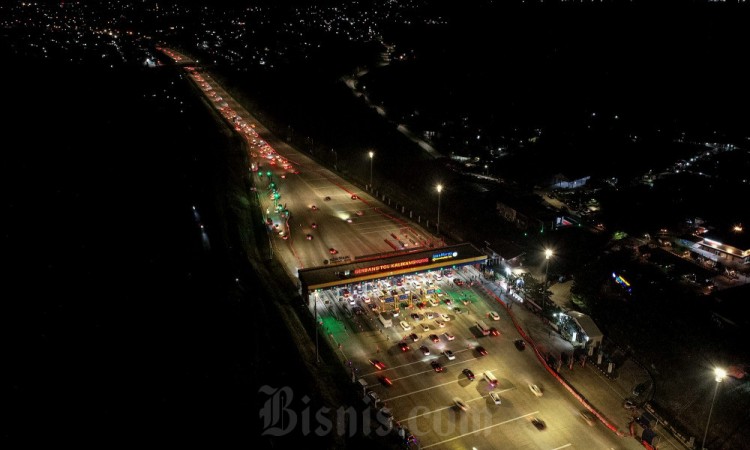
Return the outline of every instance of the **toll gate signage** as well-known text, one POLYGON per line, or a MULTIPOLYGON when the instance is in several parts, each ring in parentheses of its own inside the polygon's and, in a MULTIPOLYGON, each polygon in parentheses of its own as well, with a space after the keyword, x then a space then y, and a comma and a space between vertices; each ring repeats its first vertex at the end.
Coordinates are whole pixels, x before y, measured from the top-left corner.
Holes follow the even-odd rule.
POLYGON ((437 253, 432 255, 432 261, 434 262, 444 260, 452 259, 457 257, 458 256, 458 252, 454 251, 451 251, 447 252, 443 252, 437 253))
POLYGON ((430 262, 430 258, 425 257, 425 258, 404 261, 386 264, 382 264, 370 267, 358 268, 353 271, 355 276, 360 275, 375 273, 396 269, 402 269, 408 267, 416 266, 425 264, 430 262))

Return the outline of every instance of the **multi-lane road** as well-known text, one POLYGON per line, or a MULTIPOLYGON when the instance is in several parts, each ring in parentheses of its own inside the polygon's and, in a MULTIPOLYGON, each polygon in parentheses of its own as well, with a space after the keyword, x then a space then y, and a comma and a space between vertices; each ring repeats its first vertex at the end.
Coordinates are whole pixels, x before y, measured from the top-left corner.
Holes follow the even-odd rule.
MULTIPOLYGON (((336 288, 311 295, 324 338, 341 356, 342 370, 350 371, 367 386, 355 388, 375 393, 400 425, 408 428, 417 438, 416 447, 442 449, 611 449, 642 448, 635 440, 618 436, 600 423, 588 424, 579 413, 586 408, 551 376, 531 349, 519 350, 513 343, 519 337, 515 327, 499 305, 478 286, 467 285, 478 274, 469 266, 439 280, 433 274, 422 274, 389 282, 431 284, 443 292, 434 306, 402 310, 400 317, 394 318, 392 327, 384 327, 363 297, 376 286, 370 283, 361 287, 364 293, 356 299, 345 298, 336 288), (478 319, 498 329, 499 336, 484 336, 476 327, 478 319), (490 370, 499 382, 492 390, 482 374, 490 370), (534 417, 543 420, 547 427, 541 431, 531 423, 534 417), (536 384, 544 393, 536 397, 528 385, 536 384), (499 393, 500 405, 491 400, 489 392, 499 393), (430 363, 437 360, 445 370, 437 372, 430 363), (448 359, 442 352, 450 348, 456 358, 448 359), (474 372, 474 381, 462 373, 465 368, 474 372), (492 310, 501 314, 497 321, 487 315, 492 310), (466 405, 466 410, 455 407, 456 398, 466 405), (464 287, 454 284, 454 277, 465 281, 464 287), (406 342, 410 347, 404 352, 397 343, 406 342), (476 347, 483 346, 488 353, 481 356, 476 347), (386 366, 379 370, 372 361, 380 361, 386 366), (400 327, 401 320, 408 322, 409 330, 400 327), (437 343, 429 338, 431 333, 440 337, 437 343), (384 383, 380 377, 387 377, 392 384, 384 383), (438 323, 440 313, 448 319, 438 323), (453 341, 445 337, 446 332, 454 336, 453 341), (419 350, 424 345, 430 354, 419 350), (413 312, 422 316, 412 319, 413 312)), ((358 257, 444 244, 416 223, 407 221, 375 198, 277 138, 204 72, 187 68, 193 80, 217 110, 247 140, 255 191, 261 202, 274 255, 295 278, 299 269, 352 260, 358 257)), ((189 62, 187 57, 165 49, 176 61, 189 62)), ((350 286, 350 297, 357 293, 357 286, 350 286)))
MULTIPOLYGON (((444 293, 438 305, 408 311, 393 319, 393 327, 384 328, 367 305, 360 302, 350 305, 348 299, 341 300, 337 292, 328 291, 319 296, 317 304, 321 318, 334 316, 342 321, 324 319, 324 323, 332 333, 334 346, 341 344, 342 358, 358 369, 358 377, 365 380, 368 390, 375 392, 400 425, 407 427, 418 439, 421 448, 466 449, 506 448, 511 449, 609 449, 642 448, 634 440, 618 436, 598 422, 591 425, 579 415, 585 408, 546 371, 530 347, 520 351, 514 344, 518 334, 512 322, 479 287, 457 287, 449 276, 433 282, 444 293), (483 336, 476 326, 477 319, 499 330, 500 336, 483 336), (491 371, 499 381, 493 390, 483 376, 485 371, 491 371), (442 327, 428 315, 447 314, 450 320, 442 327), (546 429, 538 430, 530 421, 537 417, 546 423, 546 429), (535 384, 544 392, 541 397, 534 396, 528 384, 535 384), (457 397, 469 407, 466 412, 454 406, 457 397), (488 396, 491 391, 500 395, 501 404, 497 404, 488 396), (437 373, 430 364, 437 360, 445 370, 437 373), (494 321, 487 316, 491 310, 500 313, 500 320, 494 321), (361 306, 364 314, 351 313, 352 306, 361 306), (462 372, 469 368, 476 378, 472 381, 462 372), (400 319, 406 321, 412 329, 404 330, 399 324, 400 319), (398 346, 398 342, 406 342, 410 348, 403 352, 398 346), (448 348, 456 358, 449 360, 443 353, 448 348), (476 350, 477 346, 485 347, 487 354, 483 356, 476 350), (382 362, 386 366, 379 370, 372 361, 382 362), (441 339, 436 343, 429 338, 432 333, 441 339), (429 350, 428 356, 419 349, 422 345, 429 350), (380 377, 387 377, 392 384, 384 383, 380 377), (421 319, 412 319, 411 313, 419 314, 421 319), (446 332, 454 336, 452 341, 445 337, 446 332), (418 336, 415 342, 410 336, 411 332, 418 336), (428 331, 421 329, 423 323, 429 327, 428 331), (450 306, 444 300, 452 299, 450 306), (465 297, 469 305, 462 304, 465 297)), ((475 274, 471 268, 454 275, 466 280, 475 274)))

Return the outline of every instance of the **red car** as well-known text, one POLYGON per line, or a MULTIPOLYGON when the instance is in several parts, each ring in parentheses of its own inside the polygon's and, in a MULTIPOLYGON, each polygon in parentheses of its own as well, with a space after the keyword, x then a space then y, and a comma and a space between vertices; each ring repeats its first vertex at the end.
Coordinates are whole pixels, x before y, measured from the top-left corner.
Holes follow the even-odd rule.
POLYGON ((432 360, 431 365, 435 372, 442 372, 444 369, 440 363, 436 361, 433 361, 432 360))
POLYGON ((482 346, 477 346, 476 349, 479 354, 486 357, 487 353, 486 349, 482 346))
POLYGON ((500 333, 499 332, 495 327, 491 327, 493 328, 490 328, 490 335, 495 336, 499 336, 500 333))
POLYGON ((374 359, 370 360, 370 361, 376 368, 380 370, 384 370, 386 366, 384 363, 378 360, 374 359))
POLYGON ((399 342, 398 345, 401 351, 404 352, 408 351, 409 349, 409 345, 404 342, 399 342))
POLYGON ((317 224, 313 222, 311 225, 312 228, 315 229, 317 228, 317 224))
POLYGON ((334 248, 329 248, 329 253, 333 255, 337 254, 339 252, 334 248))
POLYGON ((385 376, 381 376, 377 378, 384 386, 389 387, 393 385, 392 380, 389 378, 385 376))

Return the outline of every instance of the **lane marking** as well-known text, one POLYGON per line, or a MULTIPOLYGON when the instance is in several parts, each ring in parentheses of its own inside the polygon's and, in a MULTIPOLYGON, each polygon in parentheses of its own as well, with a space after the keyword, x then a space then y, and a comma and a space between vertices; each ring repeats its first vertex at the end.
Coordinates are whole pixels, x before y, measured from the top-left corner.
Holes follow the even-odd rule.
POLYGON ((508 420, 469 432, 460 435, 446 440, 425 446, 419 447, 422 449, 433 447, 462 438, 466 436, 471 434, 475 434, 481 431, 492 428, 512 422, 531 416, 538 414, 538 410, 534 412, 530 413, 508 420))

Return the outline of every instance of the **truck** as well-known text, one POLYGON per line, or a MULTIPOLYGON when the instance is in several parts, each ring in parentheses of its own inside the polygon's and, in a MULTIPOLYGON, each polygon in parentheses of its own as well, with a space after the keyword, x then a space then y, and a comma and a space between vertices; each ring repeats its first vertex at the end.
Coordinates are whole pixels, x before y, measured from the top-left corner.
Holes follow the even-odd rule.
POLYGON ((391 313, 387 312, 381 312, 378 316, 379 320, 385 329, 393 326, 392 323, 392 317, 391 313))

